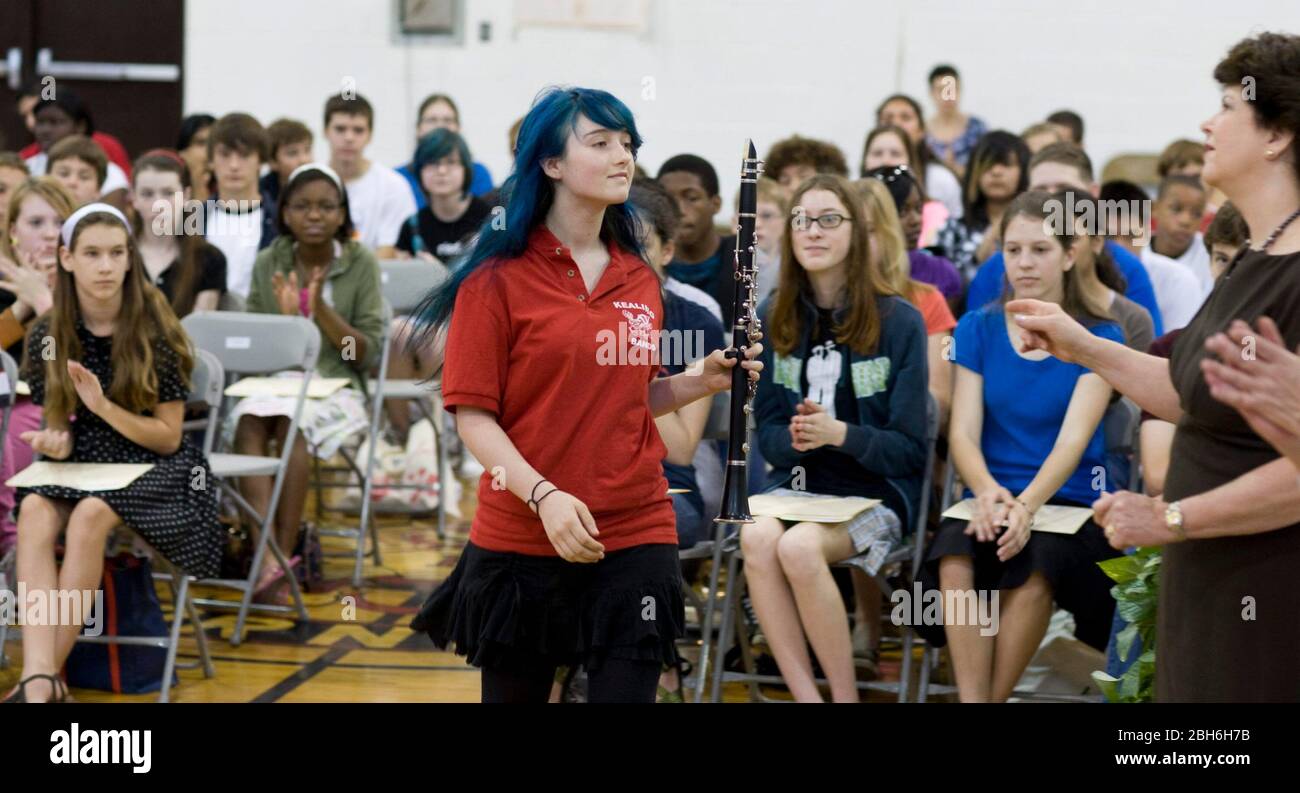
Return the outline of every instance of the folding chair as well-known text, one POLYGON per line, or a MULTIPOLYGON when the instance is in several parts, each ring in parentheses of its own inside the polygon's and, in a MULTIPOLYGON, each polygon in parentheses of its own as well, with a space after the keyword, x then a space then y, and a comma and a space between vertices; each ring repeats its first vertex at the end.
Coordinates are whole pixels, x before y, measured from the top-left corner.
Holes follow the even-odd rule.
MULTIPOLYGON (((217 608, 236 607, 238 616, 230 640, 232 645, 240 645, 249 611, 296 615, 298 620, 307 620, 307 614, 298 584, 284 552, 274 537, 274 521, 310 380, 315 369, 321 346, 320 333, 314 323, 303 317, 253 313, 204 311, 190 314, 181 321, 195 346, 212 354, 228 375, 269 375, 288 369, 298 369, 307 374, 302 380, 288 431, 278 458, 208 451, 208 459, 216 484, 244 512, 261 527, 248 579, 204 579, 199 583, 239 590, 243 594, 238 602, 214 599, 197 599, 199 605, 217 608), (252 603, 252 597, 268 548, 285 572, 294 606, 252 603), (228 480, 252 476, 274 476, 270 502, 265 515, 259 514, 228 480)), ((215 437, 215 426, 208 431, 215 437)))
MULTIPOLYGON (((739 532, 728 538, 723 552, 728 555, 727 590, 723 604, 723 617, 715 652, 711 696, 712 702, 721 702, 723 682, 744 682, 748 684, 752 701, 771 701, 760 692, 759 684, 781 684, 783 677, 758 675, 740 608, 745 586, 739 532), (740 673, 725 671, 723 659, 732 639, 734 629, 745 671, 740 673)), ((929 511, 935 450, 939 428, 938 405, 927 392, 926 458, 920 499, 912 535, 886 557, 872 578, 887 600, 896 589, 885 575, 894 566, 910 562, 909 582, 917 579, 925 553, 925 534, 929 511)), ((899 702, 906 701, 910 688, 913 647, 918 639, 910 623, 902 627, 902 659, 899 682, 865 681, 857 683, 859 690, 873 690, 896 693, 899 702)), ((864 554, 836 563, 831 567, 848 568, 857 567, 864 554)), ((825 679, 818 679, 818 684, 826 684, 825 679)), ((879 615, 866 615, 875 619, 879 615)))
MULTIPOLYGON (((719 603, 717 593, 723 554, 724 536, 728 524, 713 522, 712 539, 704 540, 689 548, 679 550, 679 559, 684 562, 708 558, 712 560, 705 599, 700 599, 684 580, 684 593, 686 598, 695 608, 700 618, 701 643, 698 664, 691 676, 679 682, 683 689, 694 688, 694 702, 702 702, 704 693, 713 635, 714 612, 719 603)), ((723 391, 714 395, 701 443, 727 438, 730 426, 730 391, 723 391)))
MULTIPOLYGON (((0 349, 0 391, 0 464, 4 458, 4 445, 2 439, 8 437, 8 427, 13 405, 16 399, 17 384, 19 378, 17 364, 9 354, 0 349)), ((0 556, 0 591, 8 590, 13 567, 16 563, 16 546, 0 556)), ((0 669, 7 668, 8 661, 5 649, 8 636, 8 624, 0 618, 0 669)))
MULTIPOLYGON (((362 573, 365 556, 373 556, 376 567, 382 563, 377 524, 373 517, 372 495, 377 442, 384 409, 382 387, 388 366, 393 308, 386 298, 382 300, 383 328, 379 341, 380 349, 380 361, 377 380, 371 382, 370 395, 370 420, 367 437, 369 441, 364 471, 360 470, 351 452, 341 448, 340 453, 348 464, 350 470, 358 476, 362 485, 359 522, 356 528, 319 528, 318 533, 322 535, 354 538, 356 542, 352 585, 359 588, 362 583, 362 573), (368 554, 365 549, 367 532, 370 536, 372 549, 368 554)), ((318 505, 324 503, 319 496, 320 488, 325 487, 317 476, 318 505)), ((330 485, 343 488, 349 485, 330 485)), ((350 555, 331 553, 331 556, 350 555)))
MULTIPOLYGON (((422 417, 430 421, 435 435, 436 453, 435 465, 438 472, 438 503, 436 509, 436 528, 438 539, 445 539, 446 497, 450 491, 446 449, 447 434, 442 424, 445 418, 435 386, 418 380, 392 379, 387 376, 389 360, 387 340, 384 345, 377 379, 369 380, 367 386, 382 414, 384 400, 401 399, 414 401, 422 417)), ((403 316, 414 310, 429 292, 443 282, 449 275, 449 270, 440 263, 417 260, 386 260, 380 262, 381 292, 395 315, 403 316)), ((385 505, 372 506, 368 497, 363 500, 362 509, 382 514, 410 514, 418 511, 385 505)), ((372 439, 365 464, 368 482, 374 467, 377 445, 374 441, 378 426, 372 418, 372 439)), ((423 485, 392 485, 394 489, 419 488, 423 485)), ((362 525, 372 518, 363 517, 362 525)))

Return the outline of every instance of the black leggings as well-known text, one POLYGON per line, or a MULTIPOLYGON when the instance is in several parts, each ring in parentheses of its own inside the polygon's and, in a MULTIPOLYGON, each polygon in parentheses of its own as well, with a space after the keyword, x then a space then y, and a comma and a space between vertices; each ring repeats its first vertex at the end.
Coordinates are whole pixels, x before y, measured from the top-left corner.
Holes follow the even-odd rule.
MULTIPOLYGON (((628 660, 606 657, 595 671, 588 671, 588 703, 654 703, 662 665, 656 662, 628 660)), ((556 672, 555 666, 543 666, 524 672, 494 670, 486 667, 481 670, 481 702, 486 703, 546 703, 549 699, 556 672)))

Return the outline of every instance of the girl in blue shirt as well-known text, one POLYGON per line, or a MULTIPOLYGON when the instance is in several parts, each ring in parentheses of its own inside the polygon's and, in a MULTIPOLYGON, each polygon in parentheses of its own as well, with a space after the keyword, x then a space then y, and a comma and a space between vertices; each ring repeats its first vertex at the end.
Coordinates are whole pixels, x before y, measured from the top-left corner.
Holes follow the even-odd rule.
MULTIPOLYGON (((929 554, 924 577, 944 591, 944 603, 964 603, 953 595, 972 591, 985 598, 998 591, 996 632, 973 622, 968 613, 945 615, 945 628, 962 701, 1007 700, 1045 633, 1055 601, 1074 614, 1079 639, 1104 648, 1114 604, 1109 594, 1110 582, 1095 563, 1117 554, 1091 519, 1074 536, 1030 531, 1035 512, 1046 503, 1088 506, 1107 489, 1101 421, 1112 391, 1101 377, 1076 364, 1064 363, 1040 351, 1026 351, 1019 330, 999 302, 963 316, 955 332, 956 377, 949 437, 950 458, 975 501, 973 520, 943 520, 929 554)), ((1012 201, 1003 216, 1000 230, 1013 297, 1055 302, 1101 337, 1121 341, 1122 334, 1105 309, 1083 290, 1075 274, 1076 238, 1050 222, 1065 215, 1060 210, 1062 196, 1031 190, 1012 201)))

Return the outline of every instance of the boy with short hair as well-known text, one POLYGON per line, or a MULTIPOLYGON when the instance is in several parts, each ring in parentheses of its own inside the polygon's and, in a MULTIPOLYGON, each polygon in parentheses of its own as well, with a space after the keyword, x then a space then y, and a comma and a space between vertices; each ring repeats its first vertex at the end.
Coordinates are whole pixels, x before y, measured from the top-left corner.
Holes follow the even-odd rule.
POLYGON ((670 277, 705 291, 718 303, 726 328, 731 325, 734 296, 734 263, 735 235, 721 236, 715 228, 713 219, 721 207, 717 174, 712 165, 695 154, 680 154, 668 159, 659 169, 657 181, 677 202, 683 216, 675 234, 675 255, 665 269, 670 277))
POLYGON ((1133 182, 1114 180, 1102 186, 1100 197, 1110 209, 1105 215, 1121 223, 1127 220, 1127 227, 1121 226, 1105 229, 1108 238, 1141 260, 1151 279, 1166 332, 1186 326, 1199 309, 1205 296, 1199 281, 1190 270, 1177 262, 1150 249, 1150 231, 1146 226, 1146 213, 1141 209, 1150 204, 1148 194, 1133 182))
POLYGON ((222 251, 227 263, 227 291, 245 300, 250 292, 253 267, 258 252, 270 244, 278 234, 275 201, 259 188, 260 166, 268 160, 269 140, 266 131, 254 117, 245 113, 229 113, 211 127, 207 145, 208 160, 215 188, 206 208, 204 230, 207 241, 222 251))
POLYGON ((364 156, 364 150, 373 137, 374 111, 369 102, 359 94, 348 95, 340 94, 328 98, 324 110, 325 135, 330 147, 330 165, 345 182, 351 218, 360 242, 373 250, 379 258, 391 258, 395 253, 395 246, 404 223, 417 212, 416 202, 405 179, 393 169, 372 162, 364 156))
POLYGON ((314 139, 311 130, 303 123, 294 119, 282 118, 273 122, 267 129, 269 144, 269 163, 270 169, 260 180, 260 189, 278 204, 280 192, 294 170, 300 166, 314 161, 312 150, 314 139))
POLYGON ((1249 239, 1249 229, 1243 218, 1230 202, 1222 205, 1203 234, 1203 244, 1210 256, 1210 268, 1212 277, 1217 280, 1249 239))
POLYGON ((1162 180, 1152 211, 1154 234, 1148 248, 1154 252, 1169 257, 1190 270, 1197 278, 1205 295, 1212 289, 1214 279, 1209 268, 1210 258, 1199 230, 1206 207, 1206 191, 1198 176, 1170 175, 1162 180))
POLYGON ((792 190, 808 178, 816 174, 827 173, 848 177, 847 163, 843 153, 838 147, 830 143, 794 135, 773 144, 764 160, 764 173, 779 182, 782 187, 792 190))
POLYGON ((101 148, 88 137, 80 135, 73 135, 65 138, 50 148, 47 162, 48 174, 60 182, 74 199, 75 206, 79 207, 99 200, 101 190, 107 175, 108 160, 101 148))
POLYGON ((1203 143, 1186 139, 1180 139, 1169 144, 1160 154, 1157 164, 1157 175, 1162 179, 1172 175, 1181 175, 1199 177, 1204 166, 1204 159, 1205 147, 1203 143))
POLYGON ((1084 143, 1084 121, 1078 113, 1067 109, 1063 109, 1052 113, 1044 120, 1055 127, 1064 141, 1082 147, 1084 143))

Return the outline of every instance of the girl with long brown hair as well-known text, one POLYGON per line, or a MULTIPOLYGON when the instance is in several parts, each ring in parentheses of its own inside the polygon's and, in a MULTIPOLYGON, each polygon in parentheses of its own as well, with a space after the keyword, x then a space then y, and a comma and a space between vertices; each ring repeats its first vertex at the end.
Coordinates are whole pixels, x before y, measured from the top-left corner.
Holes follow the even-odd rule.
MULTIPOLYGON (((144 463, 153 467, 121 489, 90 492, 55 483, 19 489, 17 581, 30 592, 85 592, 99 586, 108 532, 124 523, 162 555, 189 574, 207 578, 218 573, 222 534, 210 471, 200 451, 183 438, 181 423, 194 359, 186 335, 161 293, 148 285, 125 215, 105 203, 85 206, 62 224, 59 273, 51 312, 36 323, 28 337, 23 372, 35 404, 44 405, 46 428, 21 434, 35 451, 52 460, 83 463, 144 463), (65 534, 62 569, 56 565, 55 544, 65 534)), ((24 673, 11 701, 59 701, 66 698, 66 687, 57 677, 82 627, 28 613, 24 633, 24 673)))

